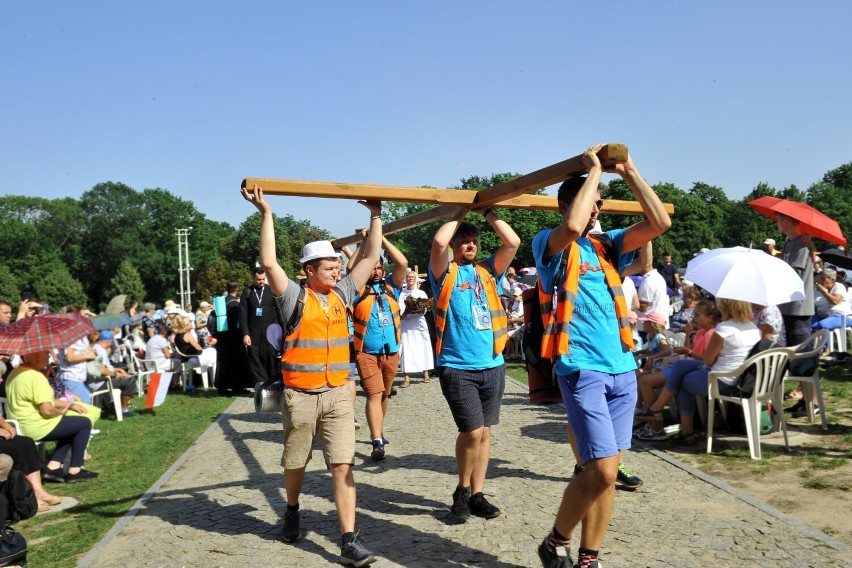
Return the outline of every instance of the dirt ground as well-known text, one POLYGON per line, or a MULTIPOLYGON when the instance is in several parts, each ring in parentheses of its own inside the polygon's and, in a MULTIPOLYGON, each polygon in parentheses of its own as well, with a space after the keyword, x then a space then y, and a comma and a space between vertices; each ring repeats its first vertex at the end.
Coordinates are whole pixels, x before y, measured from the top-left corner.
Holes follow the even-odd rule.
POLYGON ((762 437, 763 460, 750 460, 746 436, 722 435, 714 438, 713 455, 707 456, 705 444, 688 448, 658 448, 756 498, 785 514, 809 525, 852 547, 852 435, 852 408, 833 408, 829 406, 831 419, 827 433, 821 430, 819 423, 809 424, 806 418, 788 418, 790 453, 784 451, 782 434, 778 432, 762 437))

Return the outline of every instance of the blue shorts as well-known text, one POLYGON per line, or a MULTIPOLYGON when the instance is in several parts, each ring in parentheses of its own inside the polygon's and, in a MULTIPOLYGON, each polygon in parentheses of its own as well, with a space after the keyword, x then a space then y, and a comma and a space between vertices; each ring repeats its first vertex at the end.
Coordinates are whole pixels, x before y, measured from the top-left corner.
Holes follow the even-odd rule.
POLYGON ((584 370, 567 375, 558 375, 557 379, 566 409, 569 422, 573 430, 577 449, 584 463, 594 459, 616 456, 620 450, 631 448, 632 425, 637 397, 637 388, 635 371, 615 375, 601 372, 584 370))

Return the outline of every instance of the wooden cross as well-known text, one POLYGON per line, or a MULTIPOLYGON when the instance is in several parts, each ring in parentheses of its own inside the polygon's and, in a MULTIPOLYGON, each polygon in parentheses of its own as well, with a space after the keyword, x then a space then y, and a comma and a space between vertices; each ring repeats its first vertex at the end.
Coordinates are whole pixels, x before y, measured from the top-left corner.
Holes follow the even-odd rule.
MULTIPOLYGON (((383 224, 382 230, 385 235, 422 225, 453 214, 460 204, 474 208, 492 206, 504 208, 519 208, 543 210, 558 210, 556 196, 526 195, 531 191, 546 187, 587 172, 580 155, 513 179, 478 191, 420 188, 393 186, 253 178, 245 178, 242 183, 242 188, 262 187, 266 195, 288 195, 292 196, 392 201, 436 204, 434 208, 426 210, 383 224)), ((597 153, 602 165, 607 167, 628 159, 628 148, 621 144, 607 144, 597 153)), ((636 202, 617 200, 605 200, 602 212, 611 214, 634 215, 643 214, 640 204, 636 202)), ((360 241, 362 235, 356 234, 332 240, 333 247, 338 248, 360 241)), ((667 213, 671 215, 674 211, 672 204, 664 204, 667 213)))

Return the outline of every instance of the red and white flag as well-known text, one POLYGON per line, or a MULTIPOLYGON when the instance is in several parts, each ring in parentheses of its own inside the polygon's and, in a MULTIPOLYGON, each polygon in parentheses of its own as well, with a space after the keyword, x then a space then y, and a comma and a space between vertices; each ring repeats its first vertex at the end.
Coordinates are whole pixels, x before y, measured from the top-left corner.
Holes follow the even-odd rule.
POLYGON ((150 377, 145 404, 145 409, 153 408, 162 404, 166 397, 173 373, 171 372, 153 373, 150 377))

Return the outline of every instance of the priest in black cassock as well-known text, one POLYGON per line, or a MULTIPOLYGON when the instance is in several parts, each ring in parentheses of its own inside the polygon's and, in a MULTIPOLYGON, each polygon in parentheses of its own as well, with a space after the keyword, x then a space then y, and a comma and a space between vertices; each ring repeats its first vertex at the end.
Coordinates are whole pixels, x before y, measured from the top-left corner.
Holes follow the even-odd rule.
POLYGON ((267 341, 266 334, 267 328, 274 323, 279 323, 275 307, 275 302, 271 288, 266 283, 266 276, 262 267, 255 267, 253 277, 253 284, 244 290, 240 299, 240 326, 243 336, 243 344, 246 348, 249 372, 254 382, 263 382, 278 373, 278 364, 274 347, 267 341))

